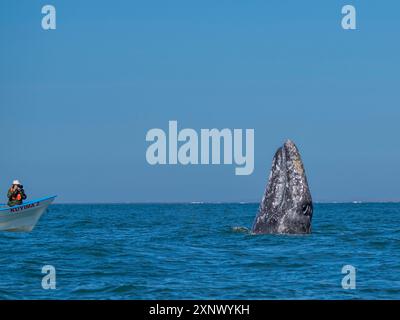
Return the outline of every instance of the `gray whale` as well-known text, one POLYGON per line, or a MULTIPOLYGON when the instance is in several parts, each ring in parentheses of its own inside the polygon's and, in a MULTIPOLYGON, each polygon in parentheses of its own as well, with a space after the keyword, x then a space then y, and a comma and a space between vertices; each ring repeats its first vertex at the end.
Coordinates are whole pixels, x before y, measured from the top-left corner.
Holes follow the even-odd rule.
POLYGON ((288 140, 277 151, 274 157, 268 183, 257 214, 252 227, 252 233, 257 234, 306 234, 311 233, 311 224, 313 213, 313 203, 304 168, 298 149, 292 141, 288 140))

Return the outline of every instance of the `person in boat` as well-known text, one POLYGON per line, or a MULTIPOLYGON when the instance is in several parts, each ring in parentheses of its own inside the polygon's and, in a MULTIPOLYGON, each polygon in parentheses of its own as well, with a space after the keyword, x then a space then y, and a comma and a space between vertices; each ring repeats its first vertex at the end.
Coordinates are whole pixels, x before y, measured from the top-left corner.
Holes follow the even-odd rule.
POLYGON ((12 185, 8 192, 7 196, 9 200, 8 202, 8 206, 11 207, 18 205, 21 205, 23 202, 27 197, 24 190, 23 186, 21 184, 18 180, 14 180, 12 185))

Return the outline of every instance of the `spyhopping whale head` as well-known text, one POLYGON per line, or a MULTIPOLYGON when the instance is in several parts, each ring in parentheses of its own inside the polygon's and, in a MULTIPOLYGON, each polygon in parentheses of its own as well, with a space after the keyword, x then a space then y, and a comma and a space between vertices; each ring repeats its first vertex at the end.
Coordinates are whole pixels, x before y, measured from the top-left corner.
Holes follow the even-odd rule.
POLYGON ((312 200, 304 168, 299 152, 296 146, 292 141, 288 140, 277 151, 274 157, 268 183, 259 210, 252 227, 252 233, 259 234, 306 234, 311 233, 311 224, 313 212, 313 207, 312 200))

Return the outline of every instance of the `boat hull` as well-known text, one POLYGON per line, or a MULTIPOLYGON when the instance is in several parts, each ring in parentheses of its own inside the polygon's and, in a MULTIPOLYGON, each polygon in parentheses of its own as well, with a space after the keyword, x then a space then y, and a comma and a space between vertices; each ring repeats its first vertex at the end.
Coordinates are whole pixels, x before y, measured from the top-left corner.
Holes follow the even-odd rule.
POLYGON ((55 197, 49 197, 41 199, 32 201, 13 207, 2 209, 0 211, 0 231, 24 232, 28 232, 32 231, 39 220, 53 201, 54 201, 55 197))

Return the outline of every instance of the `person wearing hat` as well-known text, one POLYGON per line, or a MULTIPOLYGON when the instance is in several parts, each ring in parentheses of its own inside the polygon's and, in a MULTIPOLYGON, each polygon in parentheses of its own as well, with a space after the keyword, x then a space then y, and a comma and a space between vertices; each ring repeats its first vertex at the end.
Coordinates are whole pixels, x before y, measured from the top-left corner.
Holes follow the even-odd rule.
POLYGON ((27 197, 24 190, 22 185, 21 184, 18 180, 14 180, 12 185, 8 192, 7 196, 9 200, 8 202, 8 206, 11 207, 18 205, 21 205, 23 202, 27 197))

